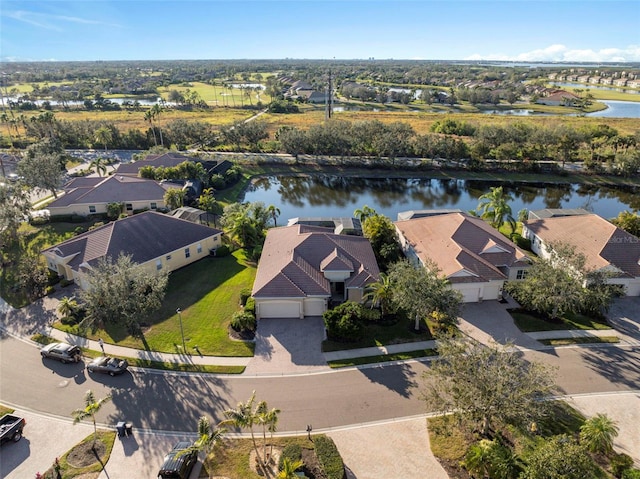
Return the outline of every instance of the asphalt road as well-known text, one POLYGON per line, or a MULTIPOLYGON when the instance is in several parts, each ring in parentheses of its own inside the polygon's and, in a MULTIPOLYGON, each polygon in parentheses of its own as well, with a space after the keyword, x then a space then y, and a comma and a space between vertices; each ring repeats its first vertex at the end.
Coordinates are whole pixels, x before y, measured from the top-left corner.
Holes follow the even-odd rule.
MULTIPOLYGON (((278 428, 279 432, 302 432, 309 423, 316 430, 422 414, 426 412, 420 397, 425 384, 421 376, 429 365, 419 362, 371 367, 310 375, 266 377, 227 376, 135 371, 113 378, 107 375, 89 375, 81 364, 62 364, 39 356, 36 346, 4 335, 0 342, 0 402, 68 418, 72 410, 82 406, 84 393, 91 388, 99 399, 111 391, 114 401, 105 405, 97 417, 99 422, 110 425, 125 419, 133 423, 136 428, 182 432, 194 431, 199 416, 206 415, 215 420, 223 419, 223 411, 249 398, 254 389, 259 399, 281 410, 278 428)), ((563 394, 569 394, 637 390, 640 385, 640 350, 629 347, 606 346, 566 348, 525 352, 526 358, 546 363, 557 368, 557 381, 563 394)))

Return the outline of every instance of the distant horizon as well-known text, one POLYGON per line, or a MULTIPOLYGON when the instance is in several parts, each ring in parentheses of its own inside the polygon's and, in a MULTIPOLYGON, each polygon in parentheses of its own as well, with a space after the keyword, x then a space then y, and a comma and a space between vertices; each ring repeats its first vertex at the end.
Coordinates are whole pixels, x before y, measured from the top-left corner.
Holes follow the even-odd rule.
POLYGON ((636 0, 343 0, 184 0, 3 0, 0 16, 0 62, 132 61, 293 59, 302 60, 365 60, 371 58, 385 60, 512 62, 615 63, 640 63, 640 3, 636 0))

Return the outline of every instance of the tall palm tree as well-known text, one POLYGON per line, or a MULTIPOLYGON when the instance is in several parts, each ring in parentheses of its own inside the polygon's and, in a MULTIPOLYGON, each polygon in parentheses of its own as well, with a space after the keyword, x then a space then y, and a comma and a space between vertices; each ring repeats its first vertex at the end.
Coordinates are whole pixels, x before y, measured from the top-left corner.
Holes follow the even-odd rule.
POLYGON ((174 210, 183 206, 185 198, 185 191, 181 189, 177 188, 170 188, 165 192, 164 197, 164 201, 167 208, 171 210, 174 210))
POLYGON ((95 171, 101 178, 107 171, 106 161, 102 158, 98 157, 90 162, 89 167, 91 169, 95 169, 95 171))
POLYGON ((512 196, 504 193, 502 185, 499 187, 491 187, 490 192, 480 195, 477 210, 481 210, 481 217, 490 221, 491 226, 499 230, 505 222, 505 218, 509 223, 513 231, 515 231, 515 221, 512 215, 512 211, 508 202, 513 200, 512 196))
POLYGON ((281 411, 276 408, 269 410, 266 401, 261 401, 256 408, 257 414, 257 421, 262 426, 263 436, 263 457, 267 458, 266 449, 266 432, 270 431, 270 455, 271 457, 273 446, 273 434, 277 429, 278 416, 281 411))
POLYGON ((614 439, 618 436, 619 429, 615 421, 609 418, 606 414, 598 413, 597 415, 587 419, 580 429, 580 442, 584 444, 592 452, 597 452, 606 454, 612 451, 614 439))
POLYGON ((94 393, 89 389, 85 394, 84 400, 85 402, 85 407, 81 409, 76 409, 71 413, 74 420, 73 424, 76 424, 87 418, 91 417, 94 428, 94 434, 92 448, 94 451, 97 438, 97 428, 95 416, 100 410, 102 406, 112 398, 110 394, 99 400, 96 400, 94 393))
POLYGON ((73 314, 78 307, 78 303, 74 299, 64 296, 60 301, 57 310, 63 317, 67 317, 73 314))
POLYGON ((157 139, 155 131, 154 120, 154 115, 152 111, 153 110, 148 110, 144 113, 144 117, 145 121, 149 122, 151 130, 154 138, 154 143, 156 147, 157 145, 157 139))
MULTIPOLYGON (((155 104, 151 109, 154 119, 159 120, 159 117, 164 113, 164 109, 159 104, 155 104)), ((158 125, 158 129, 160 138, 160 142, 161 146, 164 146, 163 142, 163 138, 162 131, 161 127, 158 125)))
POLYGON ((220 426, 212 428, 208 418, 205 416, 201 416, 198 422, 198 432, 197 430, 198 437, 191 447, 188 448, 181 453, 184 454, 191 452, 202 452, 209 453, 214 448, 217 443, 223 439, 226 429, 220 426))
POLYGON ((249 429, 250 431, 252 443, 256 454, 256 459, 259 466, 265 476, 268 474, 265 462, 263 457, 261 457, 259 448, 257 444, 253 427, 258 421, 259 410, 255 405, 255 392, 254 390, 248 401, 238 403, 235 409, 229 409, 224 411, 223 414, 227 419, 220 424, 222 425, 231 424, 242 429, 249 429))
POLYGON ((267 209, 267 211, 273 220, 274 222, 274 226, 277 227, 277 218, 281 213, 280 209, 273 205, 269 205, 267 209))
POLYGON ((104 147, 106 153, 107 150, 107 146, 113 139, 113 135, 112 130, 104 126, 97 129, 94 134, 95 140, 96 142, 101 143, 104 147))

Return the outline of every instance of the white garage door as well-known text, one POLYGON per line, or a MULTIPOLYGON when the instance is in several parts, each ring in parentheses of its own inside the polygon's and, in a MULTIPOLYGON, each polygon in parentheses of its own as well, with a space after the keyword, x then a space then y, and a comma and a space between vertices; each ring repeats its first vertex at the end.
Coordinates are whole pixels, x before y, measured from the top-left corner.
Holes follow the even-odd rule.
POLYGON ((325 303, 326 303, 324 299, 304 299, 304 316, 321 316, 325 312, 326 308, 325 303))
POLYGON ((640 282, 630 282, 627 287, 626 292, 627 296, 640 296, 640 282))
POLYGON ((500 299, 498 296, 501 289, 501 282, 496 284, 488 284, 484 286, 483 295, 483 300, 493 300, 500 299))
POLYGON ((463 302, 467 303, 470 302, 477 302, 480 294, 480 289, 476 284, 471 287, 456 287, 462 293, 463 297, 463 302))
POLYGON ((271 302, 261 302, 257 304, 257 311, 259 319, 268 318, 300 318, 300 303, 291 301, 273 301, 271 302))

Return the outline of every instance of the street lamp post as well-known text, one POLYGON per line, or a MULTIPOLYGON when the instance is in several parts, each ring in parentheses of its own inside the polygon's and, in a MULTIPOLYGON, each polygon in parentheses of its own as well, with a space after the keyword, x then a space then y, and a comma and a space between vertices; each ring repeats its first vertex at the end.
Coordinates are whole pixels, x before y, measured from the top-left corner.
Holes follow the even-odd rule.
POLYGON ((182 321, 181 314, 181 309, 177 307, 176 312, 178 314, 180 326, 181 336, 182 337, 183 353, 185 354, 187 353, 186 348, 184 334, 182 321))

